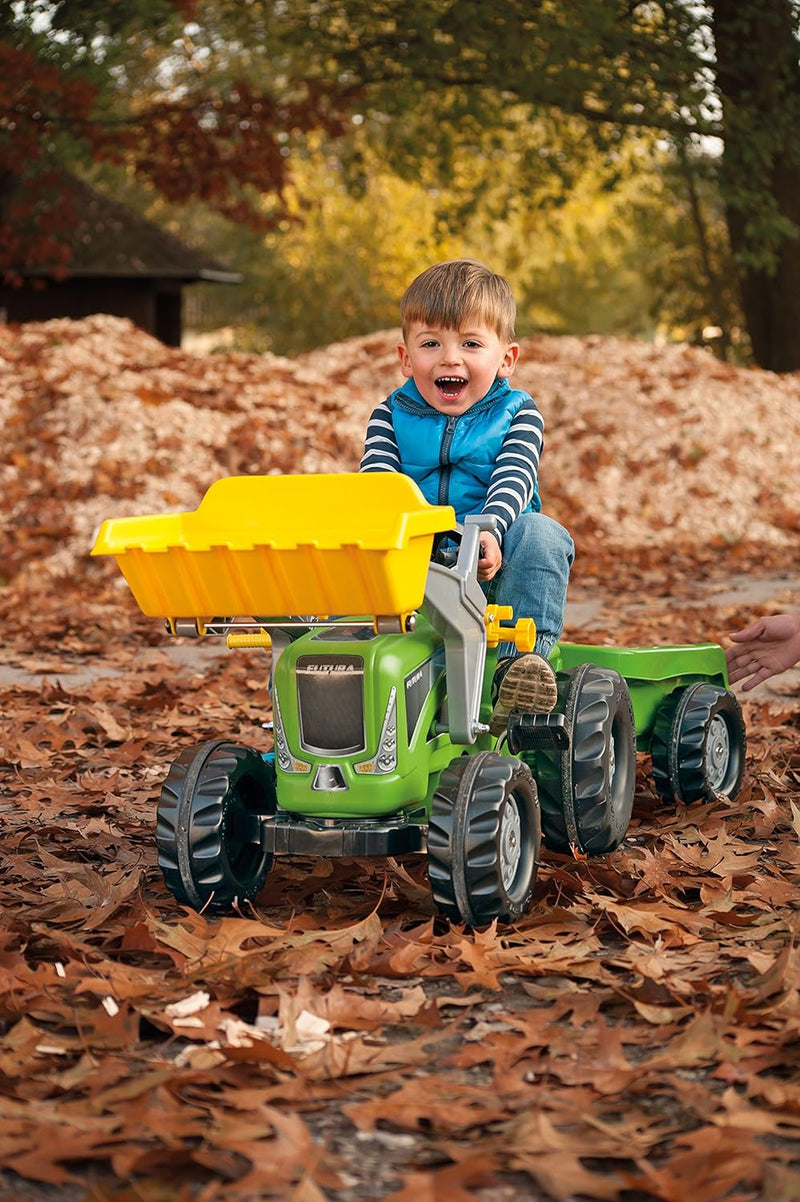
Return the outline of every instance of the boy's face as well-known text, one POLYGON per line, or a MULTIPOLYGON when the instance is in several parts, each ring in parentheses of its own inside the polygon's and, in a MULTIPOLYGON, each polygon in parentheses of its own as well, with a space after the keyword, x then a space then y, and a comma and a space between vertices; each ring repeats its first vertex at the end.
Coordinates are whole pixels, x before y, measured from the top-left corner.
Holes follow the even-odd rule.
POLYGON ((469 319, 461 330, 446 329, 414 322, 409 325, 405 341, 397 347, 403 373, 407 378, 413 378, 422 396, 433 408, 446 415, 459 415, 484 398, 497 377, 509 377, 513 372, 519 352, 518 344, 502 342, 495 330, 479 320, 469 319))

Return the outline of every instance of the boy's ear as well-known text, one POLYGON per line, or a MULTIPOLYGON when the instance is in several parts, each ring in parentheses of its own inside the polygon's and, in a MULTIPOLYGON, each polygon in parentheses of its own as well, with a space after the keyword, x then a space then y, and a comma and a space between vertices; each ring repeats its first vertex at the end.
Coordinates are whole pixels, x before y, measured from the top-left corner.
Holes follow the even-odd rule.
POLYGON ((405 343, 401 343, 397 345, 397 349, 403 375, 407 378, 413 378, 413 370, 410 357, 405 343))
POLYGON ((498 377, 510 377, 515 368, 519 353, 519 345, 516 343, 511 343, 507 348, 499 369, 497 373, 498 377))

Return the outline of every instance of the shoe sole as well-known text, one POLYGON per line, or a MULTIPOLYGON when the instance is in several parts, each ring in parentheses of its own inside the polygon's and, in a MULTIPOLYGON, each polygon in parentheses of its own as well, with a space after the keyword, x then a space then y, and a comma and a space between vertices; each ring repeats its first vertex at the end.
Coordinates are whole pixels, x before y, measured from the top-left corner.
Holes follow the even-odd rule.
POLYGON ((510 665, 499 687, 497 700, 489 723, 491 734, 499 735, 505 731, 508 717, 513 710, 543 714, 551 712, 557 700, 557 685, 555 675, 549 663, 540 656, 522 655, 510 665))

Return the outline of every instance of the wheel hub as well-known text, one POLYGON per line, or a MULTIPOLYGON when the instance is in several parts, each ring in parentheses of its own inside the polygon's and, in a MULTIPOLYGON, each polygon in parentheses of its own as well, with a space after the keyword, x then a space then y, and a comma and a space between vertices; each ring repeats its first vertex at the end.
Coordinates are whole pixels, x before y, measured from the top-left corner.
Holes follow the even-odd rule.
POLYGON ((504 809, 500 842, 500 866, 503 885, 506 890, 510 890, 516 875, 522 852, 521 840, 522 836, 520 811, 514 796, 508 798, 504 809))
POLYGON ((727 723, 721 716, 716 715, 709 722, 706 750, 706 766, 709 785, 716 790, 721 788, 725 779, 731 754, 730 743, 730 735, 727 723))

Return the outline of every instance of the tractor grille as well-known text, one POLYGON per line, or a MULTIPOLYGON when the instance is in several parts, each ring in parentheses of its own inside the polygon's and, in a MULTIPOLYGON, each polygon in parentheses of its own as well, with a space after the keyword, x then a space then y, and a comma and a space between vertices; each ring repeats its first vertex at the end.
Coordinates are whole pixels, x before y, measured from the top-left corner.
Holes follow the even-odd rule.
POLYGON ((305 750, 319 754, 351 754, 365 750, 363 698, 363 658, 355 655, 319 656, 300 656, 297 662, 296 677, 297 682, 301 745, 305 750))

